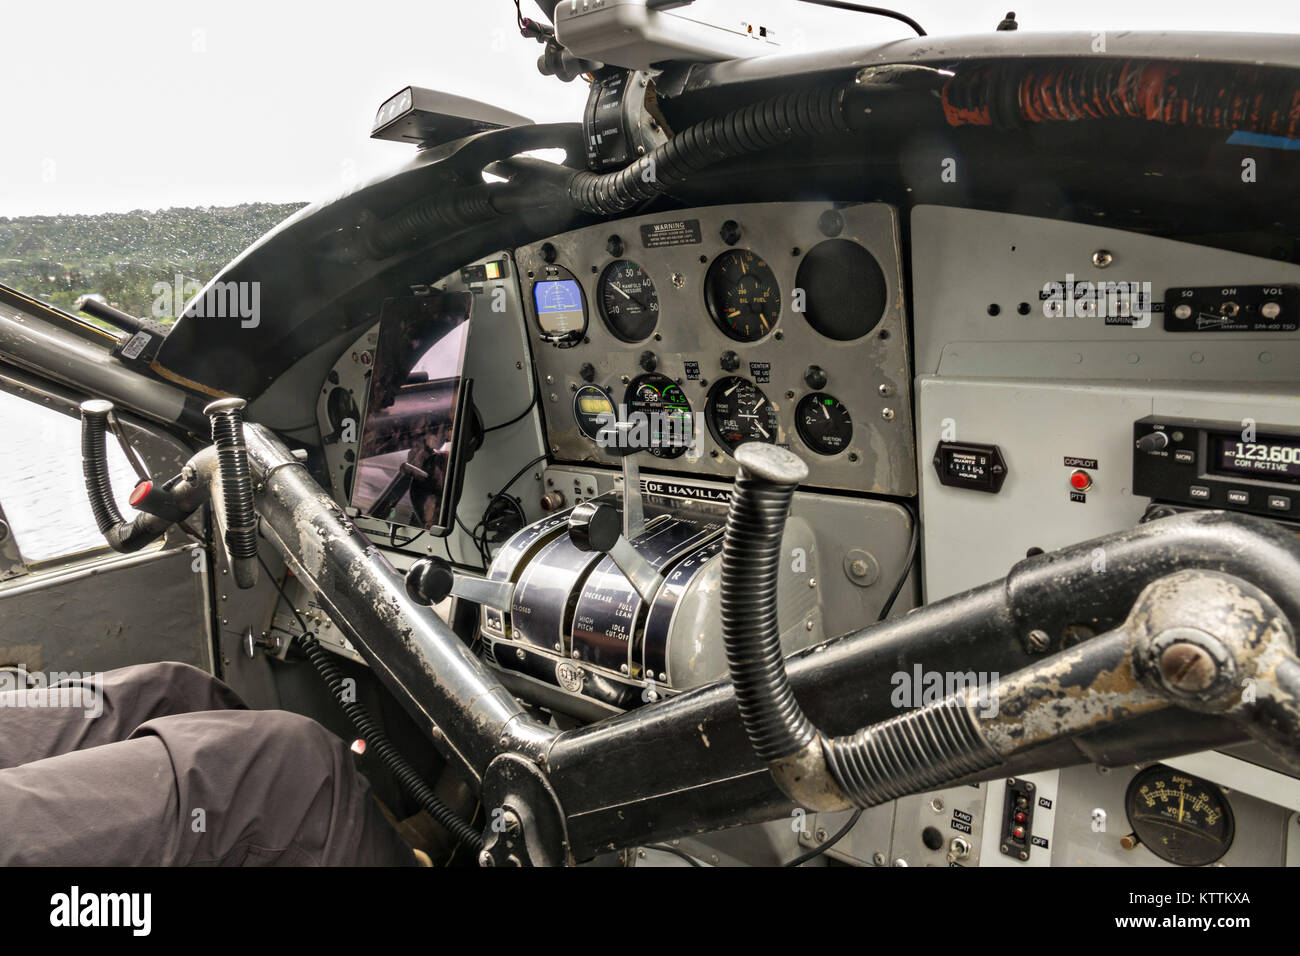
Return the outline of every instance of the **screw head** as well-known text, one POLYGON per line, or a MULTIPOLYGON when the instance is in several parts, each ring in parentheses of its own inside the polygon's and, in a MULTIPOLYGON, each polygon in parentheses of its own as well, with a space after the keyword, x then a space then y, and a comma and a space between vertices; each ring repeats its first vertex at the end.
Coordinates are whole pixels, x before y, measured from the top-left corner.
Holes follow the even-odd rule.
POLYGON ((1164 681, 1170 686, 1178 690, 1189 692, 1203 691, 1213 685, 1219 676, 1219 667, 1211 655, 1203 648, 1191 643, 1177 642, 1165 648, 1159 659, 1158 665, 1164 681))
POLYGON ((1114 259, 1113 255, 1110 251, 1103 249, 1098 249, 1092 255, 1091 260, 1093 265, 1097 268, 1102 269, 1106 268, 1112 264, 1114 259))

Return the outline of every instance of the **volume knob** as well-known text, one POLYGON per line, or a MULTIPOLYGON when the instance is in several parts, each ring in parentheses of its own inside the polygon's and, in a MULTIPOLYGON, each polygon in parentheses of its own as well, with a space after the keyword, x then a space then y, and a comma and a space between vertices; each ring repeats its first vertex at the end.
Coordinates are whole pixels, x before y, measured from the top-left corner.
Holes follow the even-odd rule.
POLYGON ((1154 431, 1136 440, 1136 446, 1137 450, 1144 453, 1155 453, 1167 447, 1169 443, 1169 437, 1164 431, 1154 431))

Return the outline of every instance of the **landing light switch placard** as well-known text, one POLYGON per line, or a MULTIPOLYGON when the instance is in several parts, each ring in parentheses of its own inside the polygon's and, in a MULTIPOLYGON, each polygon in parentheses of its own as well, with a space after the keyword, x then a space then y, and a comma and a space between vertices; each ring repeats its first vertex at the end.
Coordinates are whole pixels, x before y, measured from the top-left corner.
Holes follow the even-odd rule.
POLYGON ((950 442, 939 442, 932 460, 940 481, 944 485, 995 494, 999 492, 1007 475, 1007 467, 997 445, 950 442))

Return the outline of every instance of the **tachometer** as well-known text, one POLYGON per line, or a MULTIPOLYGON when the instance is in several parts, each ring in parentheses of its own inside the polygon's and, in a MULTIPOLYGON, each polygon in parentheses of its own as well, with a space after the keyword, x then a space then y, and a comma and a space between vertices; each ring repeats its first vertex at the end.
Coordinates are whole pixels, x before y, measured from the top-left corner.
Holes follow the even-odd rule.
POLYGON ((778 437, 778 420, 776 411, 760 388, 745 378, 731 376, 719 380, 710 388, 706 414, 711 433, 716 441, 730 451, 749 441, 776 442, 778 437))
POLYGON ((1166 861, 1185 866, 1200 866, 1215 862, 1228 852, 1234 837, 1234 820, 1232 812, 1222 792, 1213 784, 1158 763, 1138 773, 1129 784, 1125 801, 1127 815, 1134 834, 1152 853, 1166 861))
POLYGON ((796 407, 796 428, 803 443, 816 452, 823 455, 836 455, 847 449, 852 437, 852 422, 848 410, 837 398, 824 392, 814 392, 803 397, 796 407))
POLYGON ((706 275, 704 292, 707 307, 715 323, 730 338, 743 342, 757 341, 771 332, 779 319, 781 308, 781 291, 775 276, 767 263, 753 252, 746 249, 732 249, 714 259, 706 275))
POLYGON ((627 260, 617 260, 606 267, 599 280, 598 299, 602 316, 611 333, 621 341, 630 343, 642 341, 653 332, 658 321, 660 308, 657 290, 649 274, 637 263, 627 260))

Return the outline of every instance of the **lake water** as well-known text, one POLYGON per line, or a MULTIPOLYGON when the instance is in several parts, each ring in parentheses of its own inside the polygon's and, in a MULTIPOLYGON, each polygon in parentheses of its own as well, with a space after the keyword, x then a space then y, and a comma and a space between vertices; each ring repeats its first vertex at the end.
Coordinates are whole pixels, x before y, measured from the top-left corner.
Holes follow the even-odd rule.
MULTIPOLYGON (((0 504, 27 564, 106 546, 93 518, 85 488, 80 451, 80 421, 43 405, 0 391, 0 504)), ((137 479, 116 441, 110 436, 106 443, 113 488, 120 512, 128 519, 136 513, 125 502, 137 479)))

